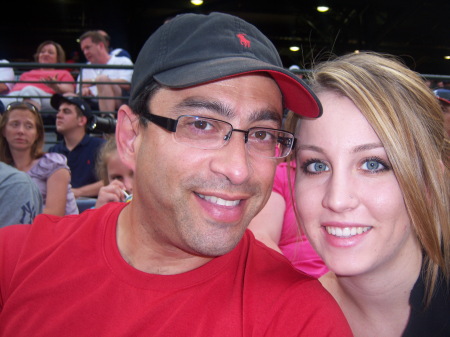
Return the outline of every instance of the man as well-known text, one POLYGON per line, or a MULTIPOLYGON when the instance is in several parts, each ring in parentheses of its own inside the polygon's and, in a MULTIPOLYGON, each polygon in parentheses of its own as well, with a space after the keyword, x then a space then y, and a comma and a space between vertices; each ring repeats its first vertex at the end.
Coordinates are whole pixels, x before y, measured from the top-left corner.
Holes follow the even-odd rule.
POLYGON ((42 213, 42 196, 36 184, 34 183, 29 175, 14 168, 0 161, 0 227, 3 227, 15 224, 31 224, 35 216, 42 213))
POLYGON ((49 148, 49 152, 55 152, 63 154, 67 157, 68 165, 71 171, 71 180, 72 190, 76 198, 83 197, 96 197, 103 184, 96 176, 95 165, 98 152, 100 147, 105 142, 104 138, 92 137, 86 133, 87 123, 92 119, 92 113, 88 104, 80 98, 75 96, 63 96, 59 94, 54 94, 51 99, 51 105, 58 111, 56 117, 56 131, 63 136, 63 141, 49 148))
POLYGON ((294 143, 292 134, 280 130, 284 100, 286 107, 306 116, 315 117, 321 115, 321 106, 296 76, 283 68, 275 48, 265 36, 249 23, 230 15, 214 13, 207 16, 191 14, 180 15, 162 26, 149 38, 137 58, 129 106, 125 105, 119 109, 116 136, 120 157, 135 173, 133 200, 129 203, 110 203, 99 209, 85 212, 79 217, 54 218, 42 217, 34 223, 31 233, 17 228, 0 232, 0 250, 5 257, 0 269, 0 287, 3 309, 0 315, 0 335, 85 336, 351 336, 348 324, 336 303, 317 280, 295 270, 283 256, 258 242, 246 228, 250 220, 263 206, 270 194, 277 159, 288 155, 294 143), (17 237, 12 253, 1 247, 11 236, 17 237), (20 237, 27 238, 26 254, 20 254, 20 237))
MULTIPOLYGON (((78 78, 78 83, 83 83, 81 86, 81 94, 85 97, 105 97, 107 98, 92 99, 95 109, 97 108, 95 103, 98 102, 98 109, 103 112, 115 112, 122 102, 120 98, 129 91, 131 78, 133 71, 130 69, 83 68, 78 78)), ((86 31, 80 38, 80 46, 87 60, 89 65, 103 65, 128 66, 133 65, 132 61, 126 57, 120 57, 109 54, 109 45, 102 34, 98 31, 86 31)))
POLYGON ((115 56, 122 57, 126 57, 130 59, 131 61, 131 56, 128 51, 122 48, 112 48, 111 45, 111 38, 109 34, 106 31, 102 30, 98 30, 99 33, 104 37, 107 44, 106 46, 108 50, 110 55, 115 56))

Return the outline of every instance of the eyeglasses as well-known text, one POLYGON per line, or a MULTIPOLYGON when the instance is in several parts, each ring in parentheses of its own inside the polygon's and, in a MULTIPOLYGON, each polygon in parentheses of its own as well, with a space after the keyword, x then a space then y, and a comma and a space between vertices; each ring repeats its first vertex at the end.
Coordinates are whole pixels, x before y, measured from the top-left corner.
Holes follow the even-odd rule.
POLYGON ((249 151, 264 157, 271 158, 282 158, 289 155, 295 143, 295 139, 293 134, 286 131, 270 128, 254 127, 247 130, 234 129, 230 123, 217 119, 188 115, 183 115, 175 119, 160 116, 145 112, 143 117, 163 128, 174 133, 174 138, 176 142, 188 145, 195 148, 204 149, 217 149, 221 148, 227 144, 231 137, 233 132, 240 132, 244 134, 244 140, 249 151))
POLYGON ((25 108, 30 110, 36 113, 40 113, 39 112, 38 108, 34 105, 30 103, 23 101, 19 102, 13 102, 7 105, 6 110, 7 111, 9 111, 16 108, 25 108))

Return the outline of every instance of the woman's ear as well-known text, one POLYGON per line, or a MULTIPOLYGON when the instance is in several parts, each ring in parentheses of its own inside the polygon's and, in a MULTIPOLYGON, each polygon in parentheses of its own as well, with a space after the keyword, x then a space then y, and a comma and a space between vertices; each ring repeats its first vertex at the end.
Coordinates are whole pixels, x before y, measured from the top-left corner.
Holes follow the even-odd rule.
POLYGON ((136 160, 136 156, 139 145, 139 116, 135 114, 128 105, 123 105, 118 109, 116 129, 116 138, 117 150, 120 158, 123 163, 135 173, 136 160))

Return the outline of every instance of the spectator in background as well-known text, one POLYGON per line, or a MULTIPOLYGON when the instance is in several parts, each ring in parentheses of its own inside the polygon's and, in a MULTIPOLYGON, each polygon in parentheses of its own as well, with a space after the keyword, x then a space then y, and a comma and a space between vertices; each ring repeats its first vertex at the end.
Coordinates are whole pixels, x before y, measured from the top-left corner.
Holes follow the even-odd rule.
POLYGON ((98 31, 105 39, 107 44, 107 48, 109 51, 110 55, 120 57, 126 57, 130 59, 131 61, 131 56, 128 51, 122 48, 112 48, 111 43, 111 38, 107 32, 103 30, 98 30, 98 31))
POLYGON ((29 103, 25 102, 14 102, 9 105, 3 115, 0 121, 0 161, 7 163, 28 174, 37 185, 42 195, 43 203, 43 213, 57 215, 61 216, 69 214, 78 214, 78 210, 75 199, 70 184, 70 171, 67 165, 67 160, 63 155, 55 153, 43 153, 42 149, 44 142, 44 128, 42 119, 40 114, 36 107, 29 103))
MULTIPOLYGON (((15 80, 15 76, 14 69, 10 67, 0 67, 0 94, 3 95, 7 94, 11 89, 13 86, 15 84, 7 81, 13 81, 15 80)), ((3 60, 0 60, 0 63, 9 63, 9 61, 5 59, 1 59, 3 60)))
POLYGON ((100 189, 95 206, 96 208, 100 207, 109 202, 122 202, 129 201, 131 197, 133 189, 133 183, 134 175, 132 170, 123 163, 117 151, 117 147, 114 135, 109 137, 100 150, 98 157, 98 161, 96 165, 97 175, 103 182, 104 186, 100 189))
POLYGON ((31 224, 35 216, 42 213, 42 196, 38 188, 29 175, 14 168, 0 161, 0 227, 16 224, 31 224))
MULTIPOLYGON (((25 100, 31 103, 40 110, 45 110, 52 109, 50 103, 50 98, 54 93, 67 94, 74 93, 75 89, 75 82, 73 76, 65 69, 43 68, 38 68, 22 73, 19 78, 19 82, 14 84, 7 97, 0 98, 5 107, 12 102, 25 100), (37 83, 28 83, 31 81, 37 83)), ((53 41, 44 41, 38 46, 37 51, 34 57, 37 64, 45 64, 66 63, 65 53, 61 45, 53 41)))
POLYGON ((437 89, 433 91, 435 95, 438 99, 442 109, 444 117, 444 127, 447 133, 448 137, 450 137, 450 89, 437 89))
MULTIPOLYGON (((79 88, 77 91, 81 93, 84 98, 88 97, 93 109, 109 113, 115 112, 118 107, 125 102, 120 97, 126 96, 130 88, 131 77, 134 70, 128 69, 85 68, 83 68, 78 78, 79 88), (108 97, 106 98, 97 98, 95 97, 108 97), (96 82, 101 82, 101 84, 96 84, 96 82)), ((103 35, 96 31, 86 31, 80 38, 80 46, 87 60, 89 65, 106 65, 129 66, 133 65, 132 61, 126 57, 120 57, 109 54, 108 44, 103 35)))
POLYGON ((82 99, 76 96, 63 96, 56 93, 51 100, 52 107, 58 111, 56 118, 56 131, 63 136, 63 141, 49 148, 49 152, 56 152, 65 155, 68 161, 68 165, 72 173, 71 184, 76 198, 83 197, 97 197, 100 188, 104 184, 96 177, 95 166, 98 152, 100 147, 104 142, 104 138, 92 137, 87 134, 87 124, 92 117, 92 113, 89 104, 82 99))

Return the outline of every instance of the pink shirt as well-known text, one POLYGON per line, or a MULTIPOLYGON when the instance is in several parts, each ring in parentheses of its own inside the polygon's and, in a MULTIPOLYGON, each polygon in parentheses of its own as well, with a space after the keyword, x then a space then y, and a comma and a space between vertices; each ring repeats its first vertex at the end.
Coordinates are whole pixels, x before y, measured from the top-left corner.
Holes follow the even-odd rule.
MULTIPOLYGON (((274 180, 273 191, 283 196, 286 204, 286 208, 280 240, 278 244, 282 252, 292 263, 296 268, 310 275, 318 278, 327 272, 328 270, 324 263, 315 251, 309 242, 305 234, 301 233, 298 223, 297 223, 293 207, 291 193, 289 186, 288 173, 288 167, 287 163, 283 162, 278 165, 274 180)), ((293 191, 295 179, 295 161, 290 162, 290 178, 293 191)))
POLYGON ((22 74, 19 79, 21 82, 15 84, 10 92, 18 91, 30 85, 38 88, 50 94, 56 93, 49 87, 43 83, 27 83, 27 81, 42 81, 44 78, 57 76, 57 81, 70 82, 75 82, 73 76, 66 70, 60 69, 56 70, 46 69, 33 69, 22 74))

